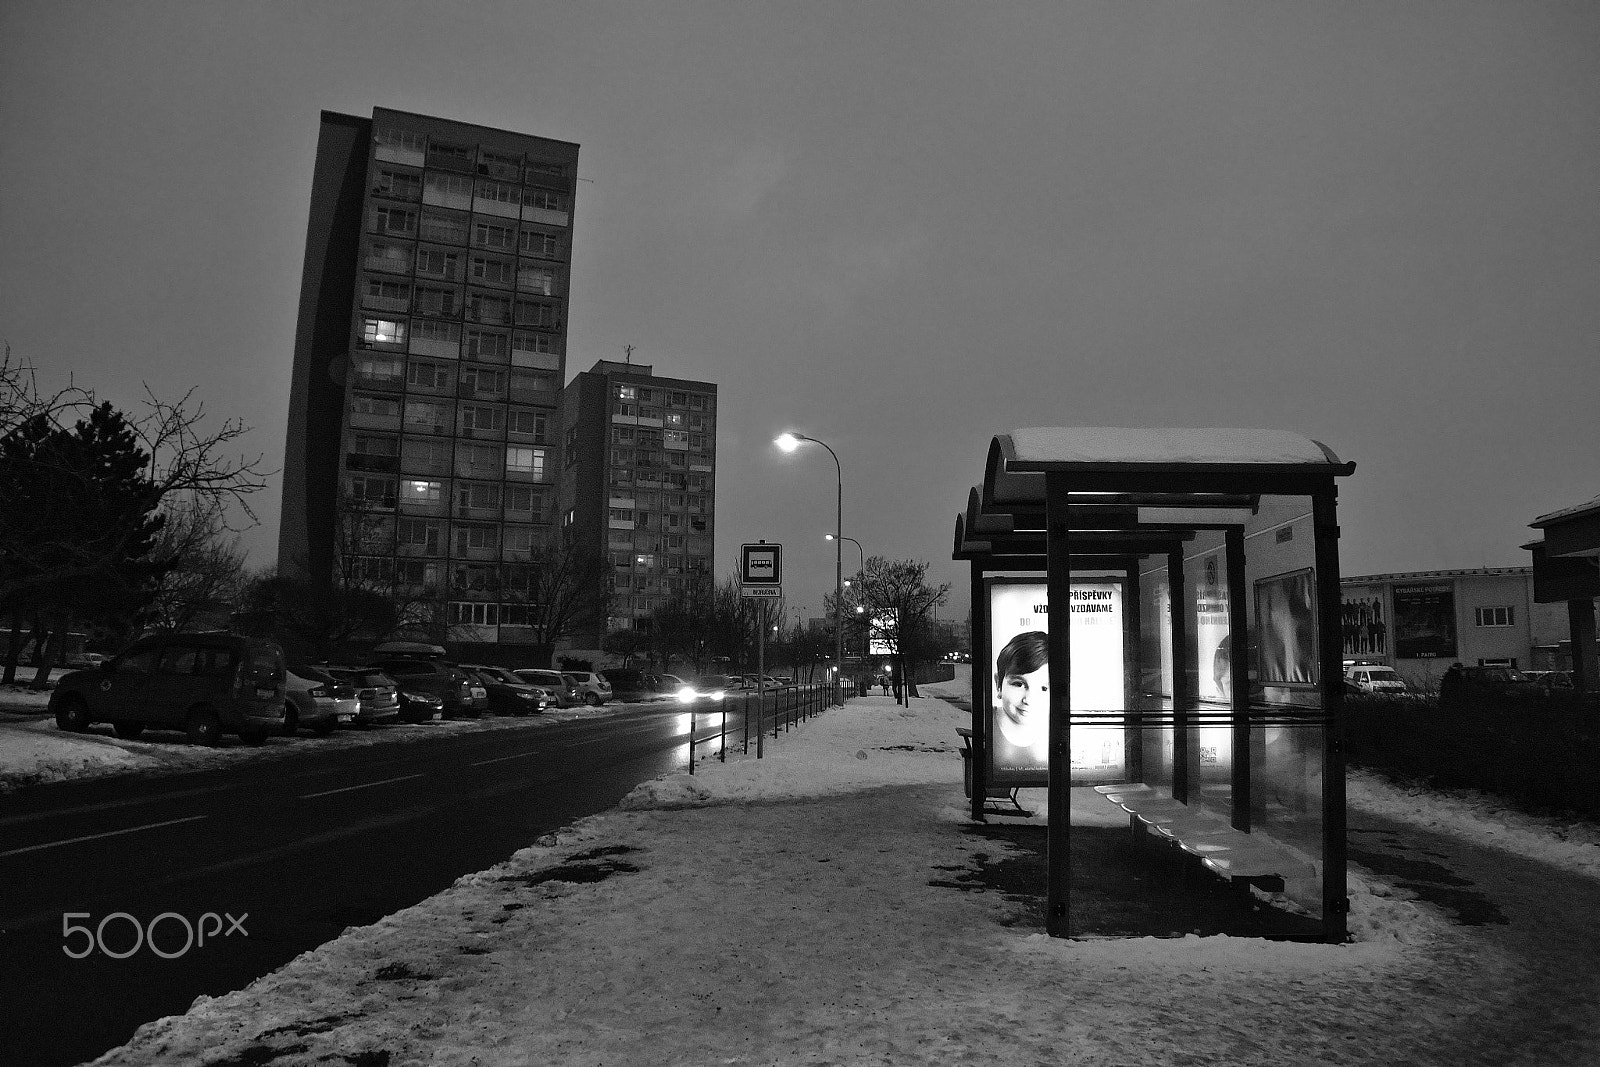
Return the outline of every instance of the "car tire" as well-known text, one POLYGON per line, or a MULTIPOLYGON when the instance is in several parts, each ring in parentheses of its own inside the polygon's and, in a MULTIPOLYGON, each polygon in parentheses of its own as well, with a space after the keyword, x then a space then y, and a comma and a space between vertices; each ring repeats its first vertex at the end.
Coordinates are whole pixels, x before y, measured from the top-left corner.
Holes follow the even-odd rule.
POLYGON ((598 706, 601 702, 597 694, 590 692, 585 692, 583 699, 585 704, 591 706, 598 706))
POLYGON ((134 740, 140 737, 146 726, 143 722, 119 722, 114 725, 114 731, 117 737, 127 740, 134 740))
POLYGON ((77 696, 69 696, 62 699, 55 714, 56 723, 59 729, 72 732, 85 732, 91 721, 88 706, 82 698, 77 696))
POLYGON ((291 705, 285 704, 285 717, 282 731, 284 736, 291 737, 295 736, 298 731, 298 717, 297 710, 291 705))
POLYGON ((190 744, 205 747, 215 747, 221 740, 221 724, 215 713, 206 708, 193 710, 189 715, 186 724, 186 733, 190 744))

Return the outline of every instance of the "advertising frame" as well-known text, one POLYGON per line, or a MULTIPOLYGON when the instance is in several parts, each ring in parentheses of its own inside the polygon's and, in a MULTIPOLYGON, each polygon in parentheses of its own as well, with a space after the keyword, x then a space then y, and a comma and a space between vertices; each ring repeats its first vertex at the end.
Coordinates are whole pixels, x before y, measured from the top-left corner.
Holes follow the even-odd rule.
POLYGON ((1391 593, 1394 656, 1405 659, 1454 658, 1459 654, 1455 599, 1455 584, 1450 581, 1393 586, 1391 593))
POLYGON ((1256 580, 1254 590, 1259 684, 1287 688, 1314 688, 1320 685, 1320 632, 1315 568, 1309 566, 1256 580))

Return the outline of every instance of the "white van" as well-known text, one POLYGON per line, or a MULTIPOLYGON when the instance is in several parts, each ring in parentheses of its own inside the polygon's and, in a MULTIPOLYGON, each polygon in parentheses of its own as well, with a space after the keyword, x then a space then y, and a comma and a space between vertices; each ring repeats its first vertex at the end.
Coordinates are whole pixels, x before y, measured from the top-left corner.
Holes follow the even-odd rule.
POLYGON ((1408 691, 1407 684, 1392 667, 1379 664, 1355 664, 1346 667, 1346 678, 1361 691, 1378 694, 1401 694, 1408 691))

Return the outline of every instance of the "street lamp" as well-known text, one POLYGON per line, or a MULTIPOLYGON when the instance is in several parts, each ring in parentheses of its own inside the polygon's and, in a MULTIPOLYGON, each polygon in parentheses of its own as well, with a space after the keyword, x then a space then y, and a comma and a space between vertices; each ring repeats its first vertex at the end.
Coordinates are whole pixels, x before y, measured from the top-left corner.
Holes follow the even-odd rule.
POLYGON ((836 465, 836 573, 835 610, 836 652, 835 667, 842 673, 843 647, 842 610, 842 544, 838 537, 842 532, 842 466, 834 450, 821 440, 791 431, 787 431, 775 439, 775 444, 785 452, 793 452, 804 442, 819 444, 827 450, 836 465))
MULTIPOLYGON (((859 573, 861 577, 862 587, 861 592, 862 602, 858 602, 855 608, 856 614, 864 614, 865 579, 864 556, 864 549, 859 541, 850 537, 825 534, 825 540, 834 541, 849 541, 857 547, 860 561, 859 573)), ((842 672, 842 657, 839 668, 842 672)), ((863 656, 866 648, 863 648, 863 656)))

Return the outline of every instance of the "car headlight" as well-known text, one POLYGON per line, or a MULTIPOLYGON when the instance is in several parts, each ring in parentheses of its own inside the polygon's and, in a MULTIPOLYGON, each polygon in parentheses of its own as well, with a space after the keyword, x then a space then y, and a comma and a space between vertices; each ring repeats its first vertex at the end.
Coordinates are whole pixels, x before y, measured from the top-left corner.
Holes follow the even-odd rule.
POLYGON ((691 687, 684 687, 679 690, 677 694, 677 698, 680 703, 692 703, 697 695, 691 687))
POLYGON ((710 699, 719 701, 724 699, 726 693, 722 690, 717 690, 708 694, 710 699))

